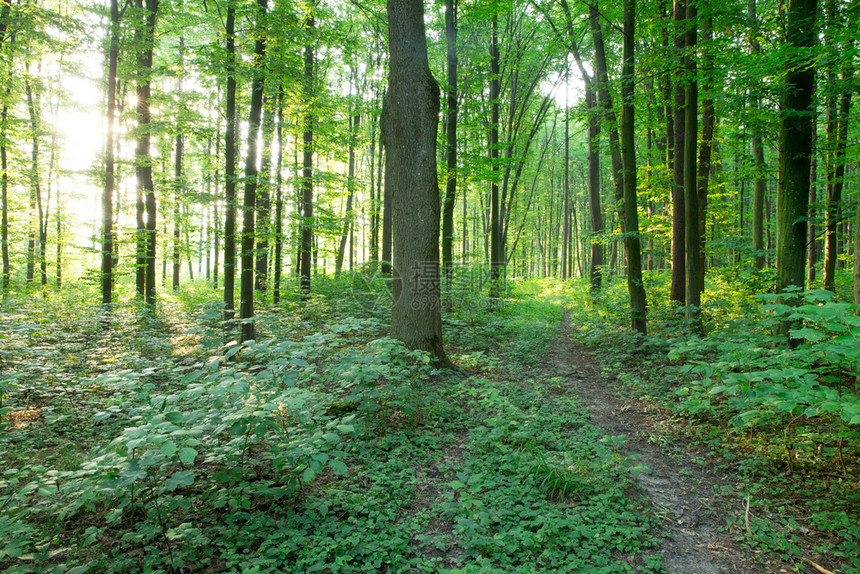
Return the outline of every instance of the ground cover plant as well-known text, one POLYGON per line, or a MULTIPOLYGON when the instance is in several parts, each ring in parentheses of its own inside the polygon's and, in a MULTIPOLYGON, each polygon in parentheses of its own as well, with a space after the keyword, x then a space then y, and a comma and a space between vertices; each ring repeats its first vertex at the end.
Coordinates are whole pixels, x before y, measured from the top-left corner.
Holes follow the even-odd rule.
POLYGON ((652 514, 629 492, 632 464, 617 451, 618 440, 601 436, 576 398, 553 392, 539 367, 557 333, 560 306, 523 293, 511 293, 502 306, 470 306, 448 314, 451 354, 460 371, 439 371, 424 355, 386 337, 384 320, 359 301, 342 299, 343 283, 333 283, 305 303, 296 299, 263 309, 256 329, 266 335, 240 345, 233 341, 217 307, 191 288, 163 300, 154 312, 129 301, 98 314, 79 293, 4 302, 2 473, 0 490, 0 566, 7 572, 323 571, 327 572, 660 571, 652 514))
MULTIPOLYGON (((860 527, 857 520, 860 503, 860 398, 857 385, 860 368, 860 324, 853 305, 829 291, 797 289, 780 297, 770 294, 758 295, 751 276, 741 280, 716 274, 701 307, 709 330, 705 336, 692 336, 680 329, 682 310, 656 302, 652 310, 652 335, 646 339, 623 331, 624 295, 610 288, 605 291, 608 305, 575 288, 569 295, 581 339, 601 352, 606 368, 626 383, 630 395, 643 398, 664 411, 668 436, 685 436, 715 455, 720 462, 720 473, 740 479, 740 488, 719 487, 727 506, 741 506, 741 512, 728 511, 727 530, 754 551, 774 554, 801 566, 810 551, 836 559, 844 572, 860 572, 860 527), (794 325, 787 336, 778 334, 778 325, 787 319, 794 325)), ((663 277, 652 275, 650 289, 660 290, 663 277)))

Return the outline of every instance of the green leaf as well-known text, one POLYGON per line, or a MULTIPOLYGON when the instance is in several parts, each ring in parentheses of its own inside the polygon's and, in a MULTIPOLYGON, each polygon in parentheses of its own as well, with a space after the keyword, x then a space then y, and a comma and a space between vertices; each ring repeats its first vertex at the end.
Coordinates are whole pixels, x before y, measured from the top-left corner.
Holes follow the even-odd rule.
POLYGON ((347 475, 348 473, 348 468, 346 464, 341 461, 336 459, 333 459, 328 462, 330 467, 336 474, 347 475))
POLYGON ((860 414, 856 414, 858 415, 853 416, 849 422, 847 423, 850 425, 860 424, 860 414))
POLYGON ((304 483, 309 483, 314 480, 316 474, 313 469, 309 467, 305 469, 302 475, 302 479, 304 483))
POLYGON ((170 457, 176 453, 178 449, 174 441, 169 440, 163 444, 160 450, 165 456, 170 457))
POLYGON ((355 430, 354 425, 348 424, 340 424, 336 426, 337 430, 343 433, 351 433, 355 432, 355 430))
POLYGON ((193 464, 194 461, 198 453, 198 451, 190 447, 183 447, 179 452, 179 458, 182 463, 187 464, 193 464))
POLYGON ((189 486, 194 483, 195 477, 193 470, 185 470, 173 474, 165 483, 166 488, 171 491, 181 487, 189 486))

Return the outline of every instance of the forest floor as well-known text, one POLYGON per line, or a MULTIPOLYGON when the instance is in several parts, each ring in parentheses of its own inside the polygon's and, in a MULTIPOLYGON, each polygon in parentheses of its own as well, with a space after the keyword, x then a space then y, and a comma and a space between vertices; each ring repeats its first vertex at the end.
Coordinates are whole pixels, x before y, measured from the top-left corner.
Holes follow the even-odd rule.
POLYGON ((619 573, 849 573, 813 549, 825 546, 804 528, 795 552, 764 552, 748 542, 765 519, 774 533, 784 515, 744 506, 749 486, 700 442, 689 439, 661 406, 643 399, 584 346, 559 298, 519 294, 495 311, 446 315, 446 345, 457 370, 439 371, 386 337, 385 318, 353 316, 341 299, 322 297, 302 306, 273 308, 261 316, 259 325, 268 338, 246 347, 228 343, 216 310, 199 315, 199 305, 171 306, 163 321, 122 307, 104 318, 68 301, 42 301, 43 309, 7 309, 0 317, 5 400, 0 427, 0 572, 284 572, 619 573))

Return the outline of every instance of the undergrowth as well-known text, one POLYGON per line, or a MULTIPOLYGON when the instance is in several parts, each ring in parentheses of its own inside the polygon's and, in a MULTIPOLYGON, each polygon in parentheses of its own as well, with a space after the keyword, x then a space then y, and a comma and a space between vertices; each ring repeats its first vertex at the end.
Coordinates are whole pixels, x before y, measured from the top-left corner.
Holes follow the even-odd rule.
POLYGON ((215 296, 197 283, 162 297, 156 310, 127 301, 106 309, 87 304, 98 297, 83 286, 25 301, 7 298, 0 309, 0 391, 3 397, 0 414, 0 570, 8 572, 406 572, 660 572, 651 531, 657 521, 626 495, 631 465, 590 423, 581 403, 549 393, 539 366, 558 330, 559 306, 511 291, 500 304, 465 306, 445 315, 448 350, 461 371, 435 371, 425 355, 386 337, 385 311, 357 297, 344 297, 344 282, 319 280, 309 301, 288 297, 277 306, 263 304, 257 322, 258 340, 236 344, 236 324, 224 320, 215 296))
POLYGON ((613 283, 596 296, 587 292, 585 285, 568 286, 568 301, 583 342, 599 350, 605 366, 626 383, 630 393, 656 404, 667 413, 676 432, 690 436, 722 461, 721 472, 738 480, 735 485, 722 494, 730 516, 725 527, 746 545, 800 564, 812 554, 840 562, 843 572, 860 572, 860 396, 857 389, 860 372, 860 319, 854 314, 854 306, 826 291, 814 290, 761 295, 760 277, 736 277, 714 270, 701 304, 707 332, 704 337, 690 334, 683 321, 684 309, 668 304, 668 277, 654 273, 648 279, 650 336, 644 339, 627 331, 626 295, 622 281, 613 283), (780 323, 791 324, 789 335, 778 335, 780 323))

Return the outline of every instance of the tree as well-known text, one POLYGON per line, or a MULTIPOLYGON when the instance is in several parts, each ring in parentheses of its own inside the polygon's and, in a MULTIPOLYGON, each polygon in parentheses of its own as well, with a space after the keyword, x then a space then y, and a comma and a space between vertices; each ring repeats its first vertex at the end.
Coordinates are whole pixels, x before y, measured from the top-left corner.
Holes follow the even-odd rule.
POLYGON ((254 66, 251 90, 251 101, 249 113, 243 205, 243 223, 241 247, 241 289, 240 318, 242 322, 241 341, 255 339, 254 310, 255 259, 254 254, 256 205, 258 169, 257 165, 258 149, 257 143, 261 125, 265 76, 264 70, 266 42, 266 17, 268 0, 257 0, 257 22, 253 64, 254 66))
POLYGON ((392 189, 394 265, 400 276, 395 279, 391 326, 391 336, 404 342, 409 348, 426 350, 437 364, 449 365, 442 342, 439 254, 439 231, 440 209, 436 164, 436 138, 440 105, 440 89, 429 68, 426 41, 422 0, 387 0, 389 30, 389 83, 383 106, 384 140, 392 189))
POLYGON ((235 310, 236 225, 237 203, 236 180, 236 135, 237 131, 236 112, 236 96, 237 86, 236 75, 235 0, 228 0, 225 24, 227 60, 226 66, 225 119, 226 124, 224 137, 225 149, 225 201, 223 286, 225 319, 233 319, 235 310))
POLYGON ((298 271, 300 279, 300 291, 305 298, 309 293, 311 288, 311 279, 313 240, 313 184, 314 128, 315 118, 313 113, 314 87, 314 72, 315 64, 314 47, 311 39, 315 26, 315 21, 313 9, 309 7, 303 26, 308 36, 304 49, 304 70, 302 92, 302 103, 304 107, 304 112, 302 121, 303 133, 302 147, 303 155, 303 165, 301 181, 301 225, 300 242, 298 250, 298 271))
POLYGON ((446 61, 447 65, 446 106, 446 127, 445 190, 442 221, 442 266, 446 285, 449 289, 452 281, 453 265, 454 211, 457 187, 457 127, 459 107, 458 98, 457 16, 454 0, 446 0, 445 5, 446 38, 447 42, 446 61))
MULTIPOLYGON (((785 83, 781 104, 780 151, 778 173, 777 253, 776 286, 778 293, 790 287, 803 288, 805 277, 808 198, 813 136, 812 132, 814 109, 815 73, 812 50, 816 43, 818 6, 817 0, 790 0, 788 6, 788 19, 786 35, 786 43, 791 52, 787 53, 785 83)), ((784 323, 781 330, 787 334, 790 323, 784 323)))
MULTIPOLYGON (((700 262, 701 240, 699 224, 699 203, 697 179, 698 88, 696 60, 690 52, 685 59, 687 75, 687 84, 685 90, 684 117, 684 127, 685 131, 683 153, 685 228, 685 302, 687 310, 686 314, 694 332, 700 333, 702 329, 701 317, 700 262)), ((697 38, 696 22, 697 8, 695 2, 687 5, 686 18, 686 33, 685 46, 691 52, 695 50, 697 38)))
POLYGON ((621 83, 622 113, 621 138, 621 148, 623 160, 624 189, 622 213, 628 267, 627 279, 632 315, 632 328, 643 335, 647 334, 646 305, 646 296, 642 275, 640 238, 639 233, 636 182, 636 162, 634 138, 634 97, 635 75, 635 0, 624 0, 623 31, 623 59, 621 83))
MULTIPOLYGON (((107 99, 107 133, 105 147, 106 156, 105 163, 105 177, 102 195, 102 238, 101 271, 101 292, 103 304, 110 304, 112 300, 113 282, 114 233, 113 229, 114 209, 113 203, 115 190, 115 147, 114 143, 116 115, 116 95, 117 69, 119 53, 119 28, 121 14, 117 0, 110 0, 110 32, 107 63, 108 68, 107 99)), ((32 99, 28 85, 28 95, 31 111, 33 108, 32 99)), ((33 169, 37 169, 37 162, 35 158, 33 169)))
POLYGON ((687 62, 688 57, 685 52, 687 36, 684 28, 687 15, 687 0, 674 0, 674 17, 675 31, 674 46, 677 59, 674 89, 674 111, 673 124, 674 130, 672 147, 673 151, 673 178, 671 195, 672 201, 672 271, 670 299, 682 305, 686 304, 686 241, 685 237, 686 227, 685 219, 686 215, 684 178, 685 122, 686 117, 685 112, 686 96, 685 89, 687 62))

